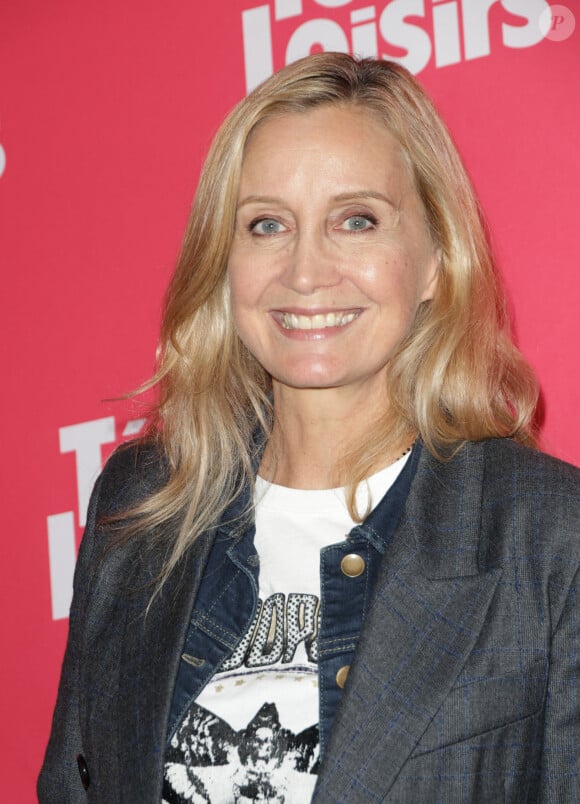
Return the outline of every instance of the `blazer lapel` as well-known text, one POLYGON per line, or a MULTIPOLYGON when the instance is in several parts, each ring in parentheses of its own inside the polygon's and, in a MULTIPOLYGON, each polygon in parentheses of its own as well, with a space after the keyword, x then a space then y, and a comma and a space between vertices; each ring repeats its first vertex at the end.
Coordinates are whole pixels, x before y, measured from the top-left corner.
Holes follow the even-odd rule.
POLYGON ((485 546, 480 538, 481 494, 483 475, 482 447, 478 444, 465 446, 456 458, 446 463, 437 462, 423 450, 399 528, 383 561, 371 609, 364 626, 322 766, 314 797, 317 802, 342 800, 373 801, 385 799, 401 769, 452 687, 477 639, 500 576, 500 570, 479 571, 485 564, 485 546))

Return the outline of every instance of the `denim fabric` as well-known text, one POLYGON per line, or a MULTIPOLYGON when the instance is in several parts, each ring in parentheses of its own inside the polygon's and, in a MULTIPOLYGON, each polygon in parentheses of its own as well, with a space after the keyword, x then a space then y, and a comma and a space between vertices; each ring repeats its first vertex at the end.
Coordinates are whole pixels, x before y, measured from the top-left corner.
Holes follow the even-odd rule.
MULTIPOLYGON (((405 466, 393 485, 361 525, 355 526, 340 543, 321 549, 320 569, 321 577, 320 619, 318 637, 318 665, 320 698, 319 713, 320 757, 322 758, 343 691, 336 683, 336 673, 342 667, 351 663, 361 628, 369 607, 382 556, 387 549, 399 520, 416 470, 421 448, 417 442, 405 466), (347 577, 341 570, 342 558, 351 553, 359 554, 365 560, 365 571, 357 578, 347 577)), ((255 526, 250 522, 240 527, 240 514, 247 505, 247 492, 225 512, 215 538, 192 614, 179 668, 170 711, 167 734, 169 741, 192 703, 224 662, 230 657, 256 616, 258 604, 259 559, 254 547, 255 526)))

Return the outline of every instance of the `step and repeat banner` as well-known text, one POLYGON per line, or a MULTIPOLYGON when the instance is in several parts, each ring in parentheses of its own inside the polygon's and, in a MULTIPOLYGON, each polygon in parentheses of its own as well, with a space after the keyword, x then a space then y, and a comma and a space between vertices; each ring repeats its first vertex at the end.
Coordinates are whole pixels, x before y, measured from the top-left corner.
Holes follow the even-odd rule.
POLYGON ((517 340, 542 381, 542 442, 547 451, 580 465, 580 380, 578 368, 580 261, 580 160, 578 143, 580 120, 580 0, 558 4, 537 0, 214 0, 210 4, 192 0, 21 0, 3 3, 0 12, 0 256, 2 268, 3 386, 3 518, 1 576, 3 802, 34 802, 34 785, 47 737, 67 631, 73 569, 91 487, 104 461, 117 444, 140 433, 145 409, 138 399, 117 401, 148 378, 153 366, 162 295, 174 263, 203 156, 224 114, 250 89, 285 64, 316 50, 337 50, 399 61, 417 75, 432 95, 456 138, 480 197, 509 296, 517 340))

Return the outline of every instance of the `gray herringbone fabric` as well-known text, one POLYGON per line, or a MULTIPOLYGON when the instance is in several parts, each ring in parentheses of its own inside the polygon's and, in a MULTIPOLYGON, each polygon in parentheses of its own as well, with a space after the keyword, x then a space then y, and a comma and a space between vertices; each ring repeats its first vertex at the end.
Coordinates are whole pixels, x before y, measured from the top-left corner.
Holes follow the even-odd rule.
MULTIPOLYGON (((442 464, 423 451, 397 534, 383 561, 373 603, 364 627, 315 790, 315 802, 392 802, 397 804, 517 802, 565 803, 580 800, 580 601, 577 596, 577 570, 580 563, 580 471, 504 439, 467 444, 453 460, 442 464)), ((96 488, 77 568, 69 640, 51 738, 39 784, 40 803, 92 802, 134 804, 160 801, 166 723, 180 651, 211 539, 207 534, 144 615, 162 552, 144 551, 141 539, 103 553, 110 537, 107 528, 95 528, 95 518, 133 502, 162 481, 161 464, 153 452, 129 450, 115 455, 96 488), (76 766, 77 754, 85 756, 91 782, 85 793, 76 766)))

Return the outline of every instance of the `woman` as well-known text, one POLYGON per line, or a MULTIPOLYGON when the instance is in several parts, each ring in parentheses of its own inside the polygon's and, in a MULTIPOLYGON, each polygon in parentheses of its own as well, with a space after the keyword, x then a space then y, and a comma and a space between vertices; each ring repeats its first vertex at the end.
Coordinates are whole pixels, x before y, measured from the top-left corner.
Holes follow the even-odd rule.
POLYGON ((535 381, 511 341, 474 195, 445 127, 414 78, 395 64, 320 53, 283 69, 241 102, 221 127, 204 167, 178 267, 167 295, 156 384, 161 392, 147 438, 113 455, 94 490, 76 574, 69 639, 51 738, 39 784, 40 802, 277 801, 413 802, 572 801, 578 794, 580 711, 576 573, 579 562, 578 471, 532 450, 535 381))

